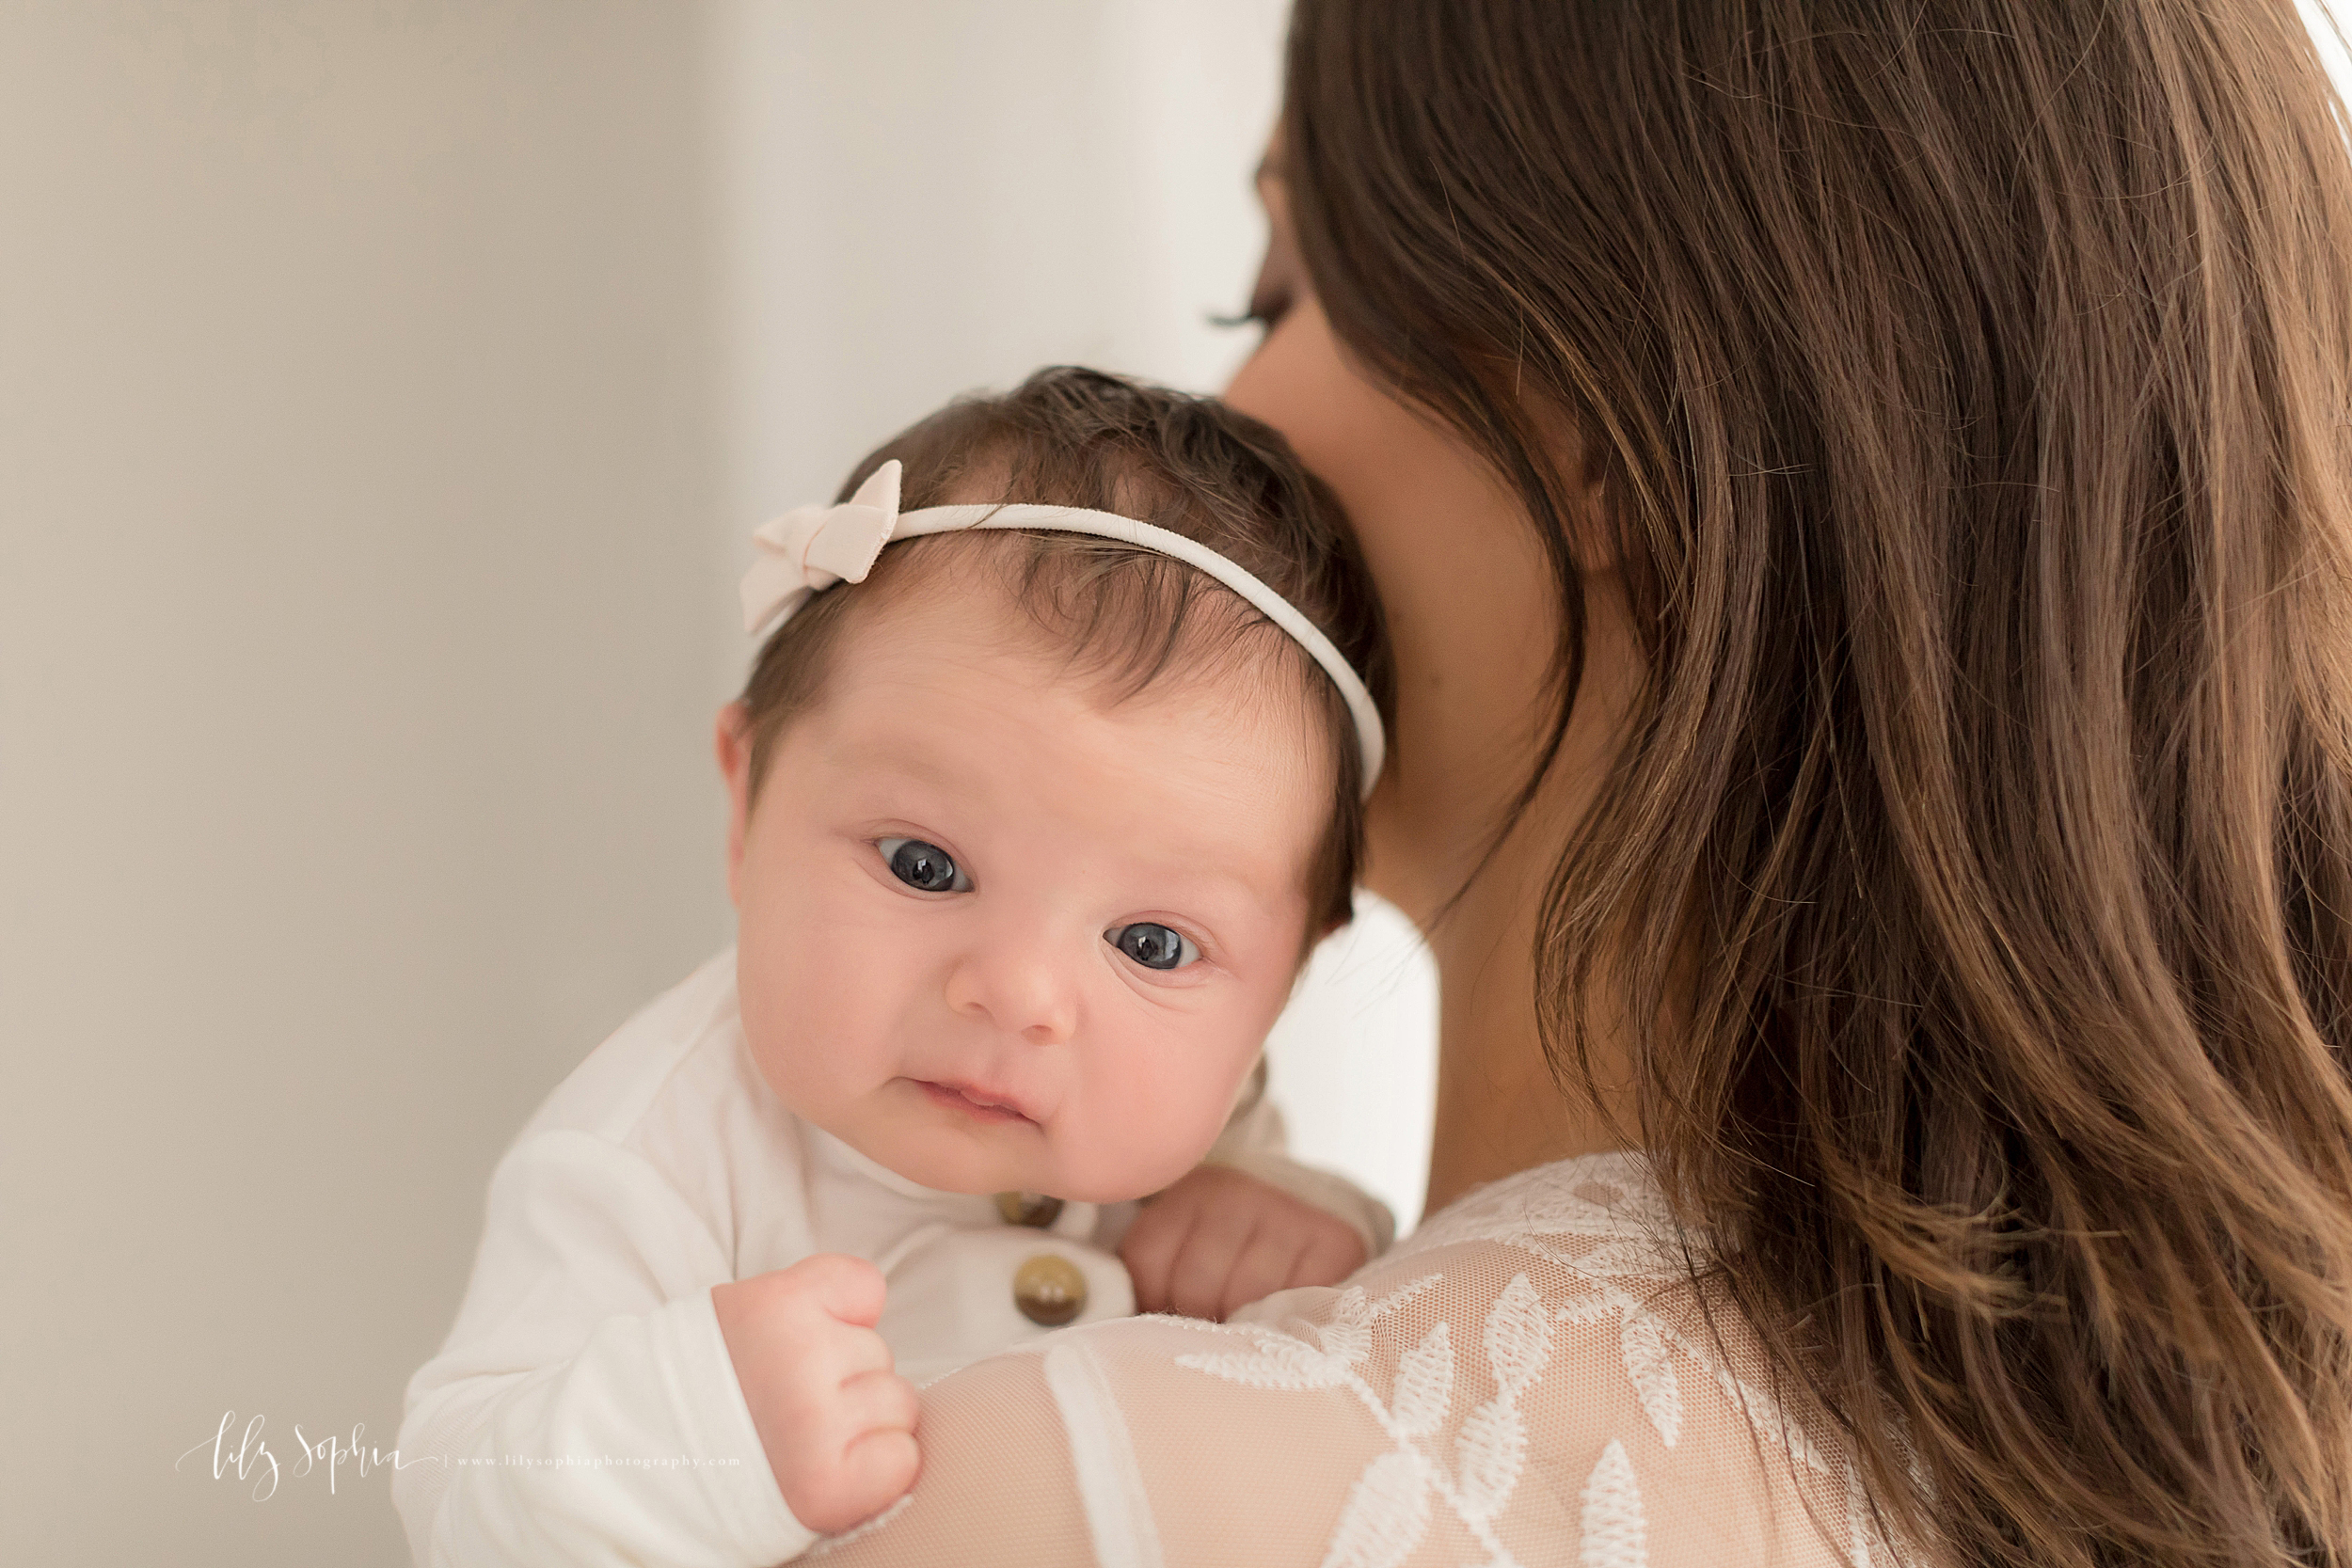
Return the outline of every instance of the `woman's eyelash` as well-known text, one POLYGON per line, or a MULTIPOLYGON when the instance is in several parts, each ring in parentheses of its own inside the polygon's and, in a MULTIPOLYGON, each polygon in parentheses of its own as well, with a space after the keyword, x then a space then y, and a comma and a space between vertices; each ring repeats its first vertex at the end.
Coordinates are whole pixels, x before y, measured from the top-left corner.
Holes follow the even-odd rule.
POLYGON ((1289 309, 1290 301, 1286 296, 1260 294, 1251 298, 1241 311, 1232 314, 1212 313, 1206 318, 1210 325, 1230 329, 1254 325, 1263 328, 1272 328, 1289 309))

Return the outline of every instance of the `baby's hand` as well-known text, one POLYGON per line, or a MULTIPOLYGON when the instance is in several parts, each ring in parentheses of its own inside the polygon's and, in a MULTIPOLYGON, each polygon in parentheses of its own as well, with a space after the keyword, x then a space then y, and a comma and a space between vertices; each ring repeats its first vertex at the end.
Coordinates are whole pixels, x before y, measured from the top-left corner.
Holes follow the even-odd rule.
POLYGON ((1359 1232, 1343 1221, 1248 1174, 1227 1167, 1202 1164, 1142 1208, 1119 1248, 1133 1279, 1138 1308, 1216 1320, 1279 1289, 1338 1283, 1366 1261, 1366 1246, 1359 1232))
POLYGON ((920 1463, 914 1437, 918 1400, 912 1385, 895 1373, 890 1350, 874 1328, 885 1301, 884 1276, 868 1261, 842 1255, 816 1255, 787 1268, 712 1288, 713 1304, 738 1378, 771 1469, 793 1513, 804 1526, 826 1534, 845 1529, 880 1512, 911 1488, 920 1463))

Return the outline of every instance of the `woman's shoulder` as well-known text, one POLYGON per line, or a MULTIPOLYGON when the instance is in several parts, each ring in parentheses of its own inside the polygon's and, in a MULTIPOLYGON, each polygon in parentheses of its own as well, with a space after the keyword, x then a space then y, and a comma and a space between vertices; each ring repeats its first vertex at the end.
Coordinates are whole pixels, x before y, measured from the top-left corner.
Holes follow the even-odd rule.
POLYGON ((1835 1430, 1773 1376, 1752 1327, 1713 1288, 1708 1238, 1679 1224, 1643 1157, 1616 1152, 1542 1166, 1475 1191, 1434 1216, 1405 1243, 1324 1303, 1262 1303, 1274 1325, 1351 1361, 1350 1392, 1375 1415, 1389 1443, 1367 1462, 1334 1533, 1393 1540, 1425 1513, 1424 1541, 1457 1528, 1529 1561, 1567 1553, 1590 1568, 1687 1562, 1893 1563, 1835 1430))
POLYGON ((920 1539, 960 1518, 966 1548, 1000 1506, 1048 1520, 1065 1492, 1072 1560, 1376 1564, 1573 1561, 1586 1568, 1724 1563, 1892 1564, 1835 1433, 1774 1386, 1752 1333, 1708 1289, 1705 1240, 1678 1227, 1643 1161, 1616 1154, 1544 1166, 1470 1195, 1341 1288, 1282 1291, 1225 1324, 1148 1317, 1051 1338, 1034 1355, 984 1362, 926 1394, 926 1477, 903 1513, 850 1549, 855 1560, 921 1561, 920 1539), (1006 1441, 1010 1430, 1051 1434, 1034 1449, 1006 1441))

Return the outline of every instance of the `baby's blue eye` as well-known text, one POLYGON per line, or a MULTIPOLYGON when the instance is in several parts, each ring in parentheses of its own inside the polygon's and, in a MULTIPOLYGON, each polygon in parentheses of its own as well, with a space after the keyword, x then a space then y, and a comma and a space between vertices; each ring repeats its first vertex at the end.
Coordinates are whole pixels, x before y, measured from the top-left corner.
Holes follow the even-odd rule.
POLYGON ((969 892, 973 883, 944 850, 927 842, 907 838, 886 838, 877 841, 877 847, 896 878, 910 886, 925 892, 969 892))
POLYGON ((1157 923, 1140 922, 1105 931, 1105 940, 1132 959, 1147 968, 1163 971, 1174 970, 1198 960, 1200 956, 1193 942, 1172 928, 1157 923))

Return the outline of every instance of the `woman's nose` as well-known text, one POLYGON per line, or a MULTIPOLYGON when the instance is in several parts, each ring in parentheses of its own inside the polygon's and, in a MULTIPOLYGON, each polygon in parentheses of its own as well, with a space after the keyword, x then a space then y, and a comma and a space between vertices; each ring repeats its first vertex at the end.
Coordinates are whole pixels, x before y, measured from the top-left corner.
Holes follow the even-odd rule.
POLYGON ((985 1020, 1000 1030, 1041 1046, 1067 1041, 1075 1030, 1077 1006, 1076 988, 1066 962, 1057 963, 1045 944, 1004 944, 978 948, 964 955, 949 974, 946 1003, 958 1015, 985 1020))

